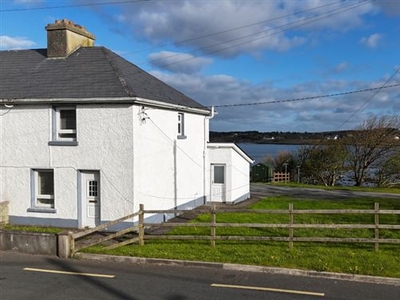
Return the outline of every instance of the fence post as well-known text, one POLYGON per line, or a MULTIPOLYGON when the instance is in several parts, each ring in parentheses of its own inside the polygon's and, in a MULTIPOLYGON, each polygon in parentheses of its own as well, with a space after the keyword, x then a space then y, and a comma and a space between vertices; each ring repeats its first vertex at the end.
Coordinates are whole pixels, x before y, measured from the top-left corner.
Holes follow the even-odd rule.
POLYGON ((293 227, 292 227, 294 222, 293 209, 293 203, 290 203, 289 206, 289 248, 292 249, 293 249, 293 227))
POLYGON ((145 205, 141 204, 139 206, 139 245, 142 246, 144 245, 144 206, 145 205))
POLYGON ((375 203, 375 207, 374 208, 375 212, 374 216, 375 222, 375 251, 379 251, 379 208, 379 203, 375 203))
POLYGON ((212 205, 211 210, 211 246, 214 247, 215 247, 215 243, 216 229, 216 209, 215 205, 212 205))
POLYGON ((70 257, 74 257, 75 253, 75 238, 73 234, 71 234, 70 237, 70 257))

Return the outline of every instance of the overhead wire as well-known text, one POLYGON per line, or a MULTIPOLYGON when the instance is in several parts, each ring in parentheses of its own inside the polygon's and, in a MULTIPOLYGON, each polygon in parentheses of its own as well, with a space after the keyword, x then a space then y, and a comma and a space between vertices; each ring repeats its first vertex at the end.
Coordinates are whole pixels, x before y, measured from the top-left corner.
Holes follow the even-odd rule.
MULTIPOLYGON (((205 56, 219 52, 231 49, 240 45, 248 43, 252 41, 268 37, 289 30, 320 20, 324 18, 332 16, 361 6, 371 2, 371 0, 366 1, 362 1, 356 4, 357 5, 352 4, 327 12, 329 13, 324 13, 319 17, 315 19, 315 17, 308 17, 304 19, 314 18, 314 19, 304 23, 295 25, 270 34, 259 37, 253 40, 247 40, 238 44, 226 47, 213 50, 197 56, 159 65, 159 67, 164 67, 176 64, 195 59, 202 56, 205 56)), ((214 47, 234 41, 241 40, 247 38, 251 36, 258 35, 260 32, 259 32, 226 41, 216 44, 205 47, 195 49, 184 53, 189 53, 195 51, 208 49, 214 47)), ((279 28, 289 25, 287 24, 281 26, 261 32, 267 32, 279 28)), ((176 56, 182 55, 182 53, 173 55, 162 58, 164 59, 176 56)), ((304 21, 302 20, 298 20, 288 24, 293 24, 304 21)), ((126 76, 132 75, 136 74, 136 72, 126 74, 126 76)), ((160 59, 149 60, 149 63, 159 60, 160 59)), ((38 69, 37 74, 41 73, 38 69)), ((33 79, 35 74, 32 74, 33 79)), ((336 5, 339 2, 335 2, 336 5)), ((34 84, 32 82, 32 87, 34 84)), ((7 91, 12 91, 11 89, 7 91)), ((212 35, 217 33, 213 33, 212 35)))
POLYGON ((309 100, 324 98, 329 98, 346 95, 361 93, 378 90, 378 91, 384 89, 396 87, 400 86, 400 83, 390 85, 386 85, 372 88, 361 89, 350 91, 334 93, 317 95, 315 96, 311 96, 296 98, 276 100, 267 101, 259 102, 244 103, 228 104, 215 105, 212 107, 219 108, 231 107, 252 106, 271 104, 290 102, 295 102, 309 100))
POLYGON ((374 89, 375 92, 361 105, 343 122, 338 126, 336 130, 340 129, 343 125, 350 121, 355 115, 369 103, 370 103, 375 96, 383 89, 388 88, 394 86, 399 86, 400 84, 387 85, 399 72, 400 68, 400 65, 385 82, 384 84, 379 87, 374 89))

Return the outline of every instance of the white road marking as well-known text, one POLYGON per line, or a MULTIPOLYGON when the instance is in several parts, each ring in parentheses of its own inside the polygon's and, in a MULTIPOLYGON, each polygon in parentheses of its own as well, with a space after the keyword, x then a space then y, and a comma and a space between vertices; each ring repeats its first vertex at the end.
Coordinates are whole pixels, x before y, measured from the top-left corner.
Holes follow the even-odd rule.
POLYGON ((48 273, 58 274, 67 275, 83 276, 96 277, 109 278, 113 278, 116 276, 114 275, 101 274, 87 273, 73 272, 65 271, 53 270, 43 269, 29 268, 25 268, 22 270, 27 271, 39 272, 48 273))
POLYGON ((244 286, 238 285, 218 284, 211 284, 211 287, 227 288, 238 289, 243 289, 260 291, 264 291, 282 293, 296 294, 314 296, 320 297, 324 297, 325 293, 312 292, 306 291, 292 290, 284 289, 268 288, 264 287, 244 286))

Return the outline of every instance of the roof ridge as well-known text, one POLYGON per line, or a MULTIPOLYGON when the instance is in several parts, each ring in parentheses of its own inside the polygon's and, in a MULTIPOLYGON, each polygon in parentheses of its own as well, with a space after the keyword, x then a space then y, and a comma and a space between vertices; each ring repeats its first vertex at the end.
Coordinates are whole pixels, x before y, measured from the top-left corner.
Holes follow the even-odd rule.
POLYGON ((118 79, 128 96, 133 97, 135 97, 130 86, 129 86, 124 78, 121 73, 119 69, 116 65, 111 57, 111 54, 115 54, 112 51, 103 46, 99 46, 99 47, 107 60, 114 71, 118 79))

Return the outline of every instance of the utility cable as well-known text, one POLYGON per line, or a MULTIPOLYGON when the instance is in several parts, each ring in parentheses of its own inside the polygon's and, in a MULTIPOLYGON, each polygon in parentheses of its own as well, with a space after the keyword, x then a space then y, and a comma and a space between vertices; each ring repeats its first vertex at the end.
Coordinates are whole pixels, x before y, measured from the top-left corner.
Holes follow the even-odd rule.
MULTIPOLYGON (((275 100, 260 102, 244 103, 230 104, 218 105, 214 105, 215 108, 238 107, 243 106, 251 106, 271 104, 289 102, 293 102, 309 100, 317 99, 322 98, 328 98, 346 95, 361 93, 378 90, 400 86, 400 83, 396 83, 398 84, 387 85, 371 88, 342 92, 312 96, 297 98, 279 100, 275 100)), ((391 78, 394 78, 392 77, 396 74, 393 74, 391 78)))

